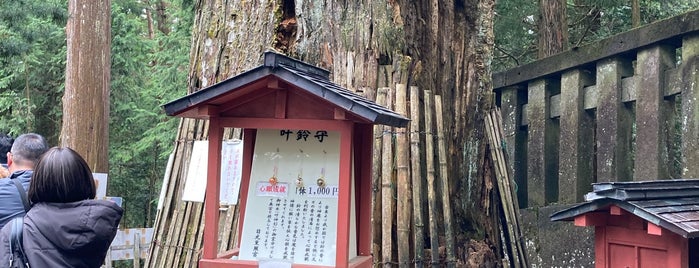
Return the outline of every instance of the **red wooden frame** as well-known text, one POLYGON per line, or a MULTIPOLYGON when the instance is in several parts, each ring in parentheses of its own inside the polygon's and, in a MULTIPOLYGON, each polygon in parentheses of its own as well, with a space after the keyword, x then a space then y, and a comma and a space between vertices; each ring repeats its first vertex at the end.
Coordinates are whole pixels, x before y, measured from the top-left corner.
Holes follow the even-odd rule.
POLYGON ((628 267, 670 267, 687 268, 689 251, 687 239, 654 224, 646 221, 637 216, 626 211, 617 206, 610 206, 607 211, 595 211, 576 216, 574 220, 576 226, 595 226, 595 268, 613 268, 620 265, 624 265, 628 267))
MULTIPOLYGON (((210 137, 207 172, 207 182, 205 202, 205 223, 219 223, 220 152, 224 127, 244 128, 244 140, 243 165, 241 187, 240 218, 237 230, 241 232, 245 217, 252 162, 256 129, 321 129, 340 132, 339 182, 337 235, 336 239, 337 251, 335 267, 372 267, 371 249, 370 210, 371 179, 371 158, 372 146, 371 138, 373 134, 371 125, 359 124, 350 121, 338 120, 296 119, 210 117, 209 133, 210 137), (357 237, 357 257, 349 261, 349 254, 352 174, 355 174, 357 237), (354 171, 352 168, 354 159, 354 171)), ((226 267, 258 267, 258 262, 245 260, 233 260, 229 258, 238 253, 236 249, 218 256, 218 224, 204 224, 204 244, 202 258, 199 262, 201 268, 226 267)), ((294 268, 313 267, 325 267, 316 265, 305 265, 293 264, 294 268)), ((277 107, 275 114, 283 117, 284 108, 277 107)), ((242 236, 238 236, 238 244, 240 244, 242 236)))

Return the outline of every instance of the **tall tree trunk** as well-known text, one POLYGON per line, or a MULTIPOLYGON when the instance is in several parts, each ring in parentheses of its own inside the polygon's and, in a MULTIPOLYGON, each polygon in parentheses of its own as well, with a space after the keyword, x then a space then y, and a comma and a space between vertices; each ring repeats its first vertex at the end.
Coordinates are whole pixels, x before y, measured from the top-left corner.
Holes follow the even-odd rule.
POLYGON ((632 25, 635 29, 635 27, 639 27, 641 24, 641 19, 640 0, 632 0, 632 25))
POLYGON ((544 58, 563 51, 567 48, 568 40, 568 33, 566 0, 539 0, 540 13, 538 27, 538 43, 539 47, 538 54, 538 58, 544 58))
POLYGON ((110 76, 110 60, 111 28, 110 0, 92 0, 88 1, 68 0, 69 17, 66 28, 67 38, 67 54, 65 90, 63 98, 63 122, 61 132, 61 145, 72 148, 83 156, 93 171, 106 173, 108 169, 108 139, 110 76))
MULTIPOLYGON (((394 87, 396 83, 412 85, 431 91, 445 100, 444 109, 446 140, 451 191, 445 194, 450 197, 455 218, 456 250, 447 255, 448 266, 467 262, 470 239, 493 243, 499 239, 493 229, 497 225, 485 214, 492 213, 493 206, 487 206, 491 194, 483 178, 485 146, 483 128, 484 111, 492 104, 490 63, 492 59, 494 0, 360 0, 356 1, 320 0, 233 1, 219 0, 200 0, 195 2, 196 14, 192 47, 188 91, 193 92, 259 65, 262 52, 271 49, 330 70, 333 81, 352 90, 361 91, 371 99, 376 98, 376 88, 383 86, 394 87), (394 65, 393 80, 389 81, 379 71, 381 65, 394 65)), ((177 138, 178 143, 207 137, 205 122, 185 118, 177 138)), ((476 262, 487 266, 496 260, 491 252, 476 262)), ((174 158, 188 159, 187 155, 174 158)))

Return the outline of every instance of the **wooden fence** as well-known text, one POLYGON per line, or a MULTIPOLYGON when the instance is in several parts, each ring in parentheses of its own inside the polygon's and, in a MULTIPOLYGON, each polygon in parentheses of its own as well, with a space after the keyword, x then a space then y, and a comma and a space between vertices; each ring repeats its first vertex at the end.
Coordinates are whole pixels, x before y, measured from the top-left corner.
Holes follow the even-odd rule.
POLYGON ((421 267, 426 264, 439 266, 446 263, 455 263, 453 225, 451 205, 448 195, 449 179, 446 175, 446 152, 444 138, 441 97, 433 95, 429 90, 420 91, 416 86, 409 89, 405 84, 396 84, 395 87, 378 88, 377 103, 395 111, 411 119, 411 124, 405 128, 394 128, 386 126, 375 126, 375 135, 373 161, 374 172, 373 217, 374 242, 373 251, 375 266, 389 266, 397 264, 401 267, 408 265, 421 267))
POLYGON ((133 267, 137 268, 141 267, 141 259, 146 259, 148 255, 148 250, 152 240, 153 232, 153 228, 135 228, 131 229, 119 229, 108 251, 104 264, 102 268, 113 268, 113 261, 124 260, 132 260, 133 267))
POLYGON ((519 204, 523 207, 539 207, 554 203, 568 204, 583 201, 584 194, 590 191, 593 182, 695 178, 699 176, 699 10, 627 32, 588 46, 574 49, 540 61, 493 75, 498 102, 504 116, 505 138, 509 163, 518 187, 519 204))

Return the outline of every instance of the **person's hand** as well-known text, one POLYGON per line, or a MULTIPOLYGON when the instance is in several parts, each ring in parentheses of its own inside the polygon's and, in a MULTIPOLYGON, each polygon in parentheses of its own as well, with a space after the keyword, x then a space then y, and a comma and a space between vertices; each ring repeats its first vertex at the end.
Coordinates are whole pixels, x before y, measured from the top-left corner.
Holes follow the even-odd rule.
POLYGON ((0 178, 6 178, 10 176, 10 174, 9 170, 1 166, 0 167, 0 178))

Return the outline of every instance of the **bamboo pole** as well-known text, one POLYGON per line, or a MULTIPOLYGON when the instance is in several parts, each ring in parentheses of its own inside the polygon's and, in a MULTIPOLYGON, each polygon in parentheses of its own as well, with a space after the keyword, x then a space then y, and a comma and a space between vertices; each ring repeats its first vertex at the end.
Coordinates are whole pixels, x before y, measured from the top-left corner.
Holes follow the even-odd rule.
POLYGON ((444 129, 442 109, 442 101, 441 96, 435 96, 435 107, 437 130, 438 156, 439 160, 442 194, 442 200, 444 220, 446 259, 447 267, 455 267, 456 263, 453 229, 452 210, 450 196, 450 185, 448 173, 447 162, 446 149, 444 137, 444 129))
MULTIPOLYGON (((383 126, 375 125, 374 128, 373 163, 372 176, 372 185, 373 189, 372 194, 372 227, 373 241, 372 252, 376 262, 383 260, 381 251, 382 245, 382 186, 381 173, 382 165, 382 138, 383 126)), ((388 88, 379 88, 377 91, 377 98, 376 103, 385 107, 388 88)))
MULTIPOLYGON (((145 267, 156 267, 160 262, 161 251, 165 251, 163 241, 168 225, 169 221, 158 220, 159 218, 168 219, 171 217, 173 211, 171 208, 176 193, 175 189, 176 185, 176 178, 181 166, 182 158, 187 143, 182 141, 177 141, 175 145, 175 155, 172 166, 171 174, 166 178, 168 181, 168 185, 161 212, 162 215, 156 219, 156 223, 154 226, 154 238, 149 251, 149 256, 145 265, 145 267)), ((179 129, 178 137, 182 137, 182 132, 186 129, 185 127, 191 119, 182 119, 179 124, 178 131, 179 129)))
POLYGON ((429 89, 424 91, 425 105, 425 129, 426 137, 425 148, 427 176, 427 186, 428 206, 430 239, 431 249, 431 258, 432 266, 440 266, 439 247, 439 237, 437 225, 437 201, 435 185, 434 149, 433 145, 432 118, 434 115, 432 108, 433 104, 432 93, 429 89))
POLYGON ((512 267, 519 268, 520 264, 516 255, 515 257, 514 252, 516 248, 516 245, 512 243, 512 237, 513 231, 511 227, 511 213, 509 205, 510 201, 507 196, 503 183, 503 175, 501 170, 499 167, 500 164, 498 156, 497 147, 498 147, 495 135, 494 124, 492 114, 488 113, 485 119, 486 132, 494 168, 498 186, 498 190, 505 220, 503 231, 508 234, 504 237, 507 239, 506 244, 510 244, 509 249, 506 253, 510 258, 512 267))
POLYGON ((423 185, 423 177, 421 171, 420 134, 420 120, 419 89, 414 86, 410 86, 410 108, 411 116, 410 131, 411 163, 411 178, 413 201, 414 202, 413 209, 414 235, 413 239, 415 254, 415 267, 420 268, 424 267, 424 226, 423 213, 424 211, 422 193, 423 185))
MULTIPOLYGON (((393 164, 393 144, 392 140, 393 134, 393 128, 389 126, 384 126, 384 130, 382 134, 382 164, 381 166, 382 180, 382 254, 384 267, 391 267, 394 262, 392 257, 393 249, 392 224, 393 225, 395 201, 394 203, 393 164)), ((386 107, 391 110, 393 105, 392 94, 392 90, 388 87, 387 89, 386 107)))
MULTIPOLYGON (((510 206, 512 213, 512 224, 514 231, 514 241, 517 246, 517 254, 522 267, 529 267, 528 260, 522 238, 519 221, 519 207, 518 200, 516 197, 516 191, 514 187, 510 182, 512 181, 509 173, 510 171, 507 164, 505 156, 504 148, 498 146, 498 158, 501 164, 500 165, 502 172, 505 176, 504 180, 503 180, 507 195, 510 202, 510 206)), ((502 116, 499 108, 496 108, 493 112, 497 123, 495 124, 497 131, 495 131, 497 144, 501 144, 504 139, 504 131, 502 127, 502 116)))
POLYGON ((528 267, 526 256, 523 246, 520 242, 521 235, 519 229, 517 210, 518 208, 517 201, 512 194, 512 188, 509 182, 510 178, 508 173, 503 151, 500 146, 503 134, 499 117, 499 110, 494 110, 486 115, 486 132, 492 157, 491 157, 495 170, 502 207, 505 218, 505 223, 503 229, 508 235, 505 237, 510 248, 507 253, 510 257, 512 267, 528 267))
MULTIPOLYGON (((397 235, 398 259, 399 267, 408 267, 411 262, 410 257, 410 234, 411 200, 409 174, 409 150, 407 133, 406 128, 396 128, 396 158, 397 178, 396 182, 397 194, 397 235)), ((396 100, 395 111, 401 115, 407 116, 407 106, 406 102, 407 88, 405 84, 396 84, 396 100)))

